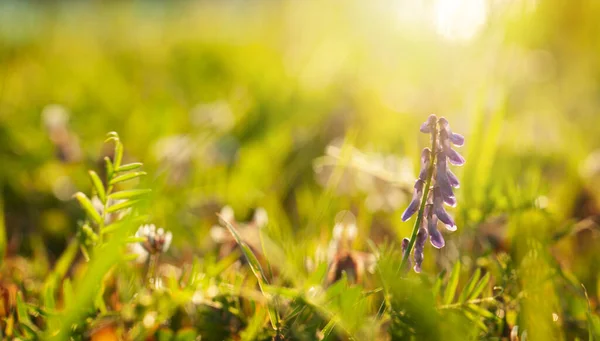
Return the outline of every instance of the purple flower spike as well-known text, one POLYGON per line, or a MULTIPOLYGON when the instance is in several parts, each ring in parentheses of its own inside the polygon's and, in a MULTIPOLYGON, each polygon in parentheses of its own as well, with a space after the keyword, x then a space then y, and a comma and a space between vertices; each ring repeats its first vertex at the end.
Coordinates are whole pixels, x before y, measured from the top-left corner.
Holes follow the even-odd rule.
POLYGON ((434 128, 435 130, 437 118, 437 116, 433 114, 428 117, 428 120, 421 125, 420 130, 423 133, 431 133, 434 128))
POLYGON ((415 263, 414 268, 415 272, 420 273, 421 271, 421 266, 423 261, 424 255, 424 249, 426 240, 428 235, 427 230, 424 226, 425 220, 423 220, 423 223, 418 232, 415 244, 414 259, 415 263))
POLYGON ((424 185, 424 181, 419 179, 415 182, 414 188, 413 197, 409 205, 404 212, 402 216, 402 221, 406 221, 419 210, 420 202, 424 185))
MULTIPOLYGON (((457 165, 463 165, 466 159, 453 149, 453 145, 462 146, 465 140, 463 136, 452 132, 446 118, 442 117, 438 120, 436 115, 430 115, 426 122, 419 127, 421 132, 431 134, 431 149, 425 147, 421 156, 421 168, 412 199, 402 216, 402 220, 406 221, 419 210, 421 204, 425 205, 424 210, 416 220, 420 222, 420 226, 415 226, 418 230, 412 230, 416 234, 414 242, 414 251, 413 258, 415 263, 413 269, 417 272, 421 271, 424 247, 428 236, 431 244, 438 249, 445 246, 445 241, 443 235, 437 227, 438 220, 442 222, 448 231, 455 231, 457 227, 452 217, 445 209, 444 204, 456 206, 456 198, 454 194, 454 188, 458 188, 460 184, 455 174, 449 169, 448 164, 457 165), (430 184, 430 187, 424 188, 425 183, 430 184), (426 192, 425 198, 422 193, 426 192)), ((410 240, 405 238, 402 242, 402 249, 403 255, 407 251, 410 240)), ((403 258, 403 264, 409 259, 403 258)))

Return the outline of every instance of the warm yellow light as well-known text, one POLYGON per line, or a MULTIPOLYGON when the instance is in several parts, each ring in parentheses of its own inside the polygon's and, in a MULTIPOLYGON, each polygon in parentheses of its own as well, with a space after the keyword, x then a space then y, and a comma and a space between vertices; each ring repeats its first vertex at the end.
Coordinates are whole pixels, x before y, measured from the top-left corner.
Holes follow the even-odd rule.
POLYGON ((486 22, 487 18, 487 5, 486 0, 436 0, 434 7, 434 21, 436 32, 448 40, 463 41, 471 40, 479 31, 486 22))

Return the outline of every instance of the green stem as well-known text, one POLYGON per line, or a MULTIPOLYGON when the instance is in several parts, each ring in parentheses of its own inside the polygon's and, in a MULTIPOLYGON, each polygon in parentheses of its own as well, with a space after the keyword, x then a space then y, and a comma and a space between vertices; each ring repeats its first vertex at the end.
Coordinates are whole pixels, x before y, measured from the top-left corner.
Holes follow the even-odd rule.
POLYGON ((158 278, 157 277, 157 268, 158 266, 160 253, 155 253, 157 254, 149 254, 148 264, 148 268, 147 272, 146 281, 147 284, 150 289, 155 289, 156 287, 158 278))
POLYGON ((417 214, 417 218, 414 225, 409 242, 408 246, 405 251, 403 255, 400 267, 400 272, 404 269, 416 241, 417 234, 420 226, 423 220, 424 211, 427 201, 430 190, 432 180, 434 171, 434 167, 437 150, 436 146, 437 144, 437 128, 434 128, 432 135, 431 157, 429 167, 427 173, 427 177, 419 209, 417 214))

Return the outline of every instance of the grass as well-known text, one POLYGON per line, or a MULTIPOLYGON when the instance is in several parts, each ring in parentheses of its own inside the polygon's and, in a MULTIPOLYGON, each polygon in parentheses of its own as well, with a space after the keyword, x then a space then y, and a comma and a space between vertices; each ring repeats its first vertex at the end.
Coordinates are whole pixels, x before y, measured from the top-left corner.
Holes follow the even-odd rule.
POLYGON ((459 42, 444 39, 416 9, 360 3, 287 2, 246 4, 229 2, 163 3, 133 1, 118 3, 44 3, 11 1, 0 3, 0 252, 0 330, 2 338, 28 340, 461 340, 600 340, 599 170, 594 154, 600 147, 598 106, 600 34, 595 24, 600 8, 594 1, 576 1, 567 6, 554 0, 541 0, 535 6, 509 2, 490 9, 486 23, 472 40, 459 42), (417 174, 419 151, 430 143, 418 128, 431 112, 448 118, 454 131, 465 134, 465 166, 453 169, 461 181, 457 207, 450 209, 459 230, 443 234, 447 245, 439 250, 426 245, 422 273, 398 271, 402 262, 401 241, 412 233, 414 220, 400 221, 417 174), (157 257, 156 272, 131 245, 145 241, 133 235, 141 224, 154 224, 173 233, 172 245, 157 257), (355 233, 347 221, 337 221, 338 212, 347 210, 355 217, 355 233), (232 220, 217 215, 228 205, 235 212, 232 220), (345 230, 347 240, 333 236, 336 222, 345 230), (268 223, 259 224, 254 212, 267 211, 268 223), (413 22, 401 13, 416 13, 413 22))

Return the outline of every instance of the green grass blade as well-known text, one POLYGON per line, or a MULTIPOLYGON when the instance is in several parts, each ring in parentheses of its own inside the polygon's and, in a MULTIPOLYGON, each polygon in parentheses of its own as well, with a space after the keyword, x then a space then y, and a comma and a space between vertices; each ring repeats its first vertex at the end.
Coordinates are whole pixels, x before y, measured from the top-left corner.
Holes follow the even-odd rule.
POLYGON ((477 298, 483 291, 488 284, 490 279, 490 274, 488 271, 479 282, 477 285, 470 294, 467 300, 471 300, 477 298))
POLYGON ((456 290, 458 286, 460 271, 460 262, 457 262, 454 266, 449 278, 449 281, 444 293, 443 302, 446 305, 452 303, 453 299, 454 299, 456 290))
POLYGON ((478 268, 470 279, 469 281, 461 293, 458 300, 459 303, 465 302, 467 299, 471 297, 471 294, 480 278, 481 272, 482 271, 478 268))
MULTIPOLYGON (((241 249, 253 273, 257 279, 260 289, 263 294, 268 299, 272 298, 265 291, 263 287, 265 284, 269 284, 267 278, 257 258, 247 244, 242 240, 237 231, 228 221, 219 215, 220 220, 223 225, 225 225, 234 238, 241 249)), ((278 329, 279 321, 278 313, 269 303, 269 315, 272 326, 274 329, 278 329)))

